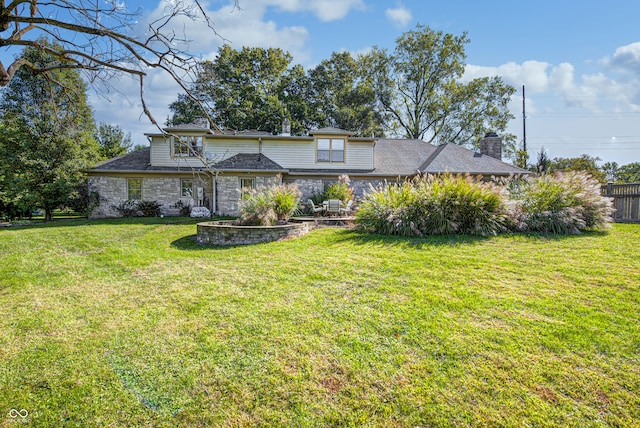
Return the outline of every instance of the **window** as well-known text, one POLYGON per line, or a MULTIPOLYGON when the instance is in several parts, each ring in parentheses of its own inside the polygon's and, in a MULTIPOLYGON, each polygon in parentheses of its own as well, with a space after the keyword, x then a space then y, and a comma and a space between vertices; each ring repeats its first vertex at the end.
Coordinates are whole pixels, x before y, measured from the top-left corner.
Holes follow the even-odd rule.
POLYGON ((178 138, 174 138, 174 157, 197 157, 201 156, 202 152, 202 136, 181 136, 178 138))
POLYGON ((142 200, 142 178, 127 178, 127 199, 132 200, 142 200))
POLYGON ((181 182, 181 197, 184 198, 192 198, 193 196, 193 180, 191 179, 182 179, 181 182))
POLYGON ((256 181, 252 178, 241 178, 240 181, 240 185, 241 199, 245 199, 245 194, 254 188, 255 182, 256 181))
POLYGON ((319 138, 317 141, 317 162, 345 162, 345 140, 340 138, 341 139, 335 139, 319 138))

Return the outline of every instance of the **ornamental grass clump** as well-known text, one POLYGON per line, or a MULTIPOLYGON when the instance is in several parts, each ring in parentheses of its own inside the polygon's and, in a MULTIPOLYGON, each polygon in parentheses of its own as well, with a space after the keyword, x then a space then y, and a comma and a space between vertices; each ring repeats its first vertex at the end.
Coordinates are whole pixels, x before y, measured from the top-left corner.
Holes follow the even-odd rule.
POLYGON ((561 234, 576 234, 587 229, 607 228, 612 220, 613 209, 611 199, 601 196, 601 184, 594 178, 585 172, 567 172, 563 173, 548 174, 524 180, 512 190, 512 196, 515 202, 514 224, 517 230, 561 234))
POLYGON ((282 185, 267 187, 262 187, 245 193, 241 209, 241 215, 239 221, 240 225, 271 226, 280 222, 286 222, 298 210, 300 201, 300 193, 295 185, 282 185))
POLYGON ((420 221, 418 228, 424 234, 465 234, 486 236, 495 235, 506 230, 510 220, 507 201, 507 194, 504 188, 493 183, 482 181, 469 175, 449 175, 429 176, 417 182, 418 196, 418 204, 412 208, 417 211, 416 221, 420 221))
POLYGON ((338 181, 331 184, 325 189, 322 200, 335 199, 341 200, 344 205, 350 200, 354 200, 354 194, 352 189, 350 186, 350 180, 347 174, 338 177, 338 181))
POLYGON ((506 230, 510 221, 506 192, 503 187, 477 180, 470 176, 456 175, 448 175, 419 177, 412 181, 403 183, 397 186, 387 185, 370 191, 360 203, 360 208, 356 215, 358 229, 383 234, 406 236, 421 236, 439 234, 457 234, 494 235, 506 230))
POLYGON ((361 230, 367 232, 387 235, 410 236, 419 235, 411 228, 415 228, 412 224, 408 216, 408 208, 411 207, 416 196, 415 188, 411 182, 405 182, 399 185, 393 184, 387 184, 371 189, 359 203, 359 208, 356 214, 356 227, 361 230))

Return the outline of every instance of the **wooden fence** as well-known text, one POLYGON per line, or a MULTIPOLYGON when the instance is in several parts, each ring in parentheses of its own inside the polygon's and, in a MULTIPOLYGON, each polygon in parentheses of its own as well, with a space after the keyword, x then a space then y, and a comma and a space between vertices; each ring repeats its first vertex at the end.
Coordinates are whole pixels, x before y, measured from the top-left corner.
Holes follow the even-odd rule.
POLYGON ((602 186, 602 195, 613 198, 615 211, 614 216, 614 222, 633 223, 640 223, 640 183, 635 183, 633 184, 608 184, 602 186))

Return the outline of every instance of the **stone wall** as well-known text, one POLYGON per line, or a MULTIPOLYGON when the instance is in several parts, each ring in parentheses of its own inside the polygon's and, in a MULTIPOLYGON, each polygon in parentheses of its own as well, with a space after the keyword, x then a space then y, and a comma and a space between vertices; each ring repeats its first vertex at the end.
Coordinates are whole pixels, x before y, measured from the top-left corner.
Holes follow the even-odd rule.
POLYGON ((301 199, 302 203, 306 203, 307 199, 312 197, 323 192, 324 190, 324 184, 322 179, 311 179, 296 179, 293 183, 297 186, 301 193, 301 199))
MULTIPOLYGON (((197 187, 204 187, 205 205, 211 210, 210 202, 212 193, 211 180, 207 180, 206 177, 142 177, 142 199, 148 201, 157 201, 160 205, 160 214, 169 216, 180 215, 180 210, 174 206, 179 201, 193 206, 197 203, 191 198, 181 198, 181 179, 193 179, 194 192, 197 187)), ((89 189, 98 193, 100 200, 99 206, 94 209, 90 217, 95 218, 120 217, 119 212, 113 208, 127 199, 127 177, 95 176, 90 176, 88 180, 89 189)))
POLYGON ((96 176, 90 176, 88 179, 88 187, 90 192, 97 192, 99 196, 99 204, 91 213, 90 218, 119 217, 118 212, 112 208, 112 205, 116 205, 121 201, 126 200, 126 178, 122 177, 96 176))
POLYGON ((197 236, 196 241, 200 244, 208 244, 228 246, 237 245, 245 245, 269 242, 285 239, 299 237, 308 233, 310 229, 307 222, 273 226, 238 226, 234 225, 230 222, 206 222, 197 224, 197 236))

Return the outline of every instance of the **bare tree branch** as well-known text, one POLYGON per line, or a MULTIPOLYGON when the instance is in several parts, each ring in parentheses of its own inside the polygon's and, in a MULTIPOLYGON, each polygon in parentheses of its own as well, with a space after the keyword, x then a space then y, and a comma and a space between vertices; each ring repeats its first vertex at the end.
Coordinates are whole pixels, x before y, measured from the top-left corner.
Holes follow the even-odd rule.
MULTIPOLYGON (((141 85, 140 98, 144 113, 152 123, 157 124, 144 99, 144 78, 150 69, 160 69, 167 73, 190 97, 195 98, 189 89, 190 84, 195 80, 199 59, 188 51, 189 42, 184 25, 179 22, 185 18, 191 21, 204 23, 213 35, 221 38, 200 0, 174 0, 166 2, 163 15, 150 23, 144 32, 136 36, 136 30, 140 31, 140 11, 130 12, 114 0, 97 1, 75 0, 13 0, 6 6, 0 1, 0 47, 27 46, 45 51, 57 60, 38 68, 32 67, 34 72, 41 73, 60 68, 75 68, 86 72, 91 83, 101 82, 107 90, 112 89, 108 79, 121 75, 137 76, 141 85), (44 34, 55 40, 61 49, 54 51, 37 40, 44 34), (181 34, 176 34, 176 25, 182 26, 181 34)), ((0 61, 0 86, 8 85, 18 68, 26 64, 19 56, 8 67, 0 61)), ((238 0, 234 0, 235 7, 239 7, 238 0)))

